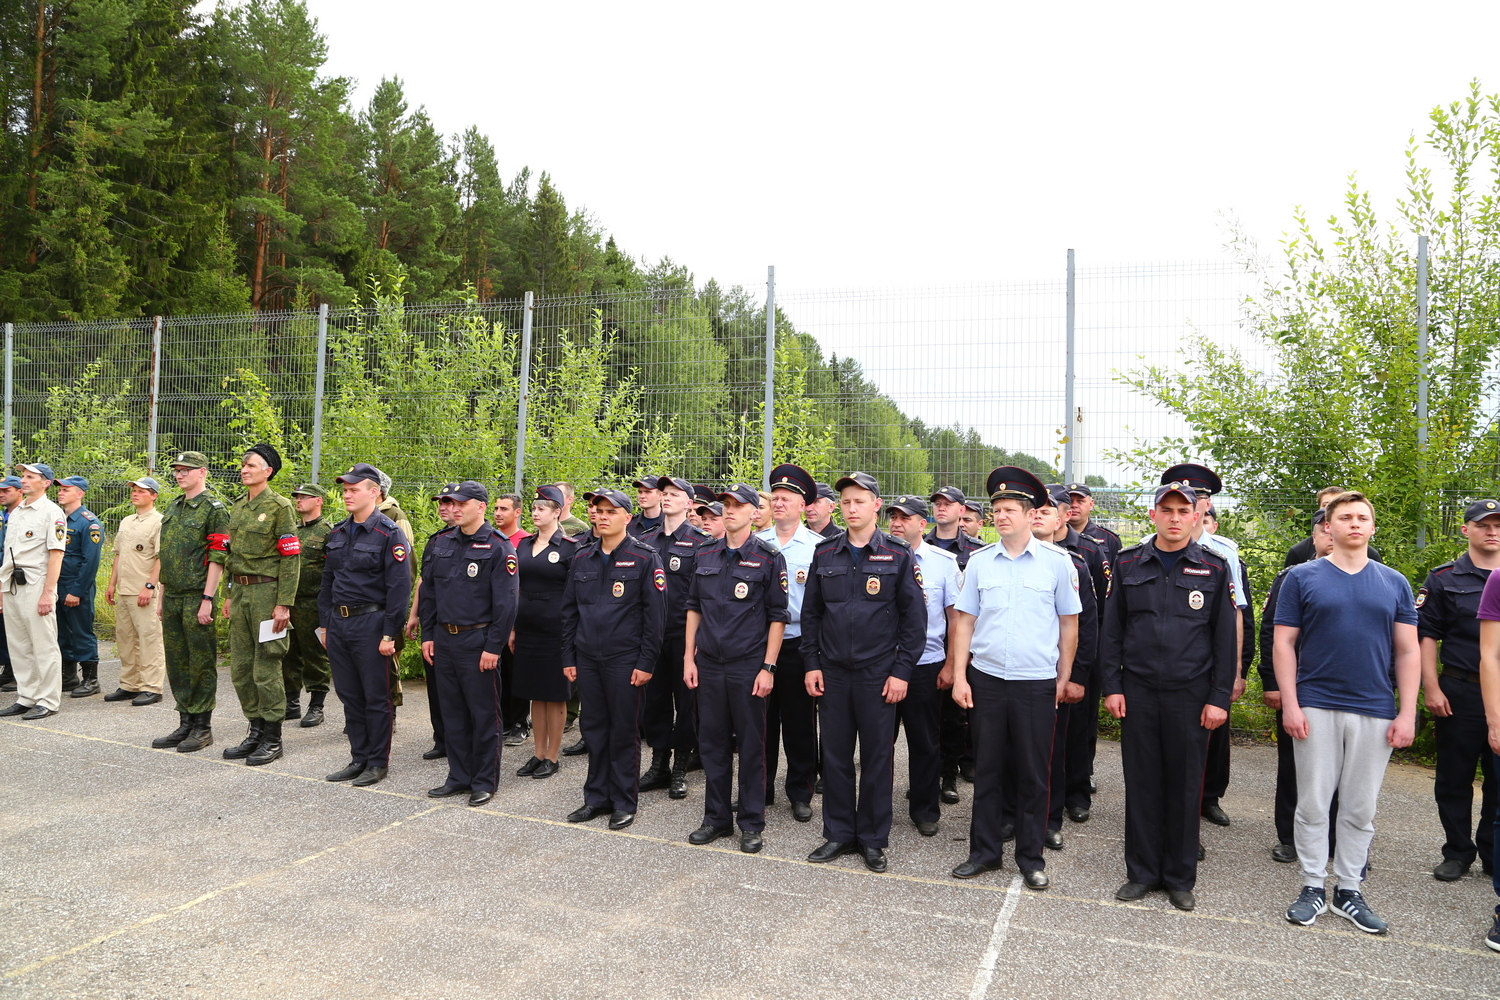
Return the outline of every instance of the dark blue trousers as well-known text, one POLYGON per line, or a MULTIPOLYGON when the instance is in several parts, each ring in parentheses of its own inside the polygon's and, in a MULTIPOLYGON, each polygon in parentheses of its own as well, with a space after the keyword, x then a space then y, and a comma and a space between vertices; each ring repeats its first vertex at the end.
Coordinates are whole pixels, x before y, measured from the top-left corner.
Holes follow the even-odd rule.
POLYGON ((452 634, 440 629, 434 637, 434 673, 440 678, 438 688, 448 756, 448 785, 493 793, 498 788, 501 730, 499 668, 483 671, 478 668, 488 630, 478 629, 452 634))
POLYGON ((766 753, 767 789, 773 789, 780 762, 779 749, 784 747, 786 755, 786 772, 784 791, 791 802, 811 803, 819 767, 818 722, 818 700, 807 693, 805 685, 805 666, 800 650, 800 636, 784 640, 777 658, 776 680, 767 705, 766 753))
POLYGON ((693 692, 687 687, 683 677, 684 634, 665 636, 652 679, 645 686, 643 696, 643 735, 647 744, 654 750, 673 749, 686 752, 698 747, 693 721, 693 692))
MULTIPOLYGON (((441 688, 442 678, 434 665, 426 664, 425 673, 430 719, 432 727, 435 747, 446 750, 447 746, 446 728, 443 720, 441 688)), ((436 646, 434 657, 436 661, 436 646)))
POLYGON ((579 726, 589 751, 588 770, 584 786, 585 804, 593 808, 607 807, 619 812, 636 813, 640 770, 639 722, 641 713, 642 689, 629 684, 636 660, 602 663, 580 657, 577 667, 577 681, 582 707, 579 717, 579 726))
POLYGON ((388 768, 394 716, 389 684, 390 660, 378 652, 382 633, 382 615, 377 612, 348 618, 332 617, 326 631, 327 650, 335 691, 344 707, 347 734, 350 742, 352 762, 388 768))
POLYGON ((854 670, 826 662, 823 666, 824 691, 819 708, 823 748, 823 835, 826 840, 842 843, 857 842, 865 848, 887 848, 892 816, 893 762, 896 706, 886 703, 881 691, 889 674, 883 669, 854 670), (859 747, 860 772, 857 798, 854 760, 856 739, 859 747))
POLYGON ((1015 863, 1022 870, 1044 870, 1043 841, 1046 828, 1052 744, 1056 723, 1056 680, 1005 680, 986 674, 971 665, 966 672, 974 700, 968 716, 975 754, 975 776, 970 838, 970 860, 987 865, 998 864, 1004 856, 1000 827, 1009 821, 1015 824, 1015 863))
POLYGON ((1491 766, 1487 723, 1479 685, 1444 674, 1439 677, 1439 683, 1452 708, 1451 716, 1434 719, 1434 737, 1437 758, 1434 783, 1434 792, 1439 818, 1446 833, 1442 853, 1445 859, 1471 864, 1478 858, 1491 858, 1494 849, 1493 826, 1498 803, 1496 774, 1491 766), (1482 767, 1482 807, 1476 829, 1472 819, 1473 781, 1476 767, 1482 767))
POLYGON ((905 729, 908 748, 909 814, 914 823, 938 821, 940 816, 941 755, 939 748, 939 734, 943 700, 952 701, 951 692, 938 689, 935 683, 944 661, 936 661, 928 664, 920 664, 913 669, 906 697, 895 706, 900 725, 905 729))
MULTIPOLYGON (((753 695, 754 680, 763 666, 759 658, 726 664, 699 655, 696 661, 699 679, 697 692, 698 742, 706 781, 704 823, 718 829, 730 828, 736 819, 731 810, 734 759, 733 744, 737 738, 739 755, 738 826, 744 832, 761 832, 765 826, 765 803, 768 780, 765 766, 767 699, 753 695)), ((778 673, 775 684, 782 683, 778 673)))
POLYGON ((1077 703, 1057 705, 1055 729, 1052 745, 1049 790, 1049 804, 1047 829, 1060 831, 1065 806, 1078 805, 1088 809, 1092 803, 1087 784, 1088 772, 1082 775, 1082 802, 1074 802, 1071 778, 1076 776, 1077 763, 1074 758, 1087 752, 1088 723, 1084 717, 1087 707, 1086 700, 1077 703))
POLYGON ((1122 722, 1122 758, 1126 796, 1126 809, 1124 850, 1128 880, 1173 891, 1194 889, 1196 878, 1202 791, 1210 731, 1200 725, 1200 715, 1207 701, 1209 685, 1206 677, 1186 689, 1164 690, 1148 687, 1128 672, 1123 677, 1126 714, 1122 722))
POLYGON ((81 603, 76 607, 69 607, 63 604, 63 594, 59 593, 56 605, 58 625, 58 638, 61 657, 64 662, 97 662, 99 658, 97 639, 94 629, 94 591, 91 587, 88 593, 81 597, 81 603))

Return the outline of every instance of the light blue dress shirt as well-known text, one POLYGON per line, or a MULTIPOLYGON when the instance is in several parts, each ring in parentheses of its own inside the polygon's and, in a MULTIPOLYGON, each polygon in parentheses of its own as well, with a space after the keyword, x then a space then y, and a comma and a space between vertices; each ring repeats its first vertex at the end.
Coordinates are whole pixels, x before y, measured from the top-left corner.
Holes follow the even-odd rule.
POLYGON ((956 608, 976 618, 971 646, 974 667, 987 674, 1005 680, 1033 680, 1056 679, 1059 664, 1060 616, 1080 614, 1082 607, 1078 591, 1079 580, 1070 555, 1056 545, 1032 538, 1021 555, 1012 559, 1002 543, 994 543, 970 554, 956 608))
POLYGON ((779 541, 775 525, 756 533, 756 537, 778 548, 783 556, 787 571, 787 590, 789 619, 784 634, 785 639, 800 637, 800 613, 804 596, 806 579, 816 546, 827 539, 810 529, 804 524, 800 524, 791 539, 784 545, 779 541))
POLYGON ((946 610, 956 604, 961 582, 956 556, 947 550, 924 542, 914 550, 921 574, 927 613, 927 641, 922 654, 918 659, 918 664, 929 664, 946 659, 947 617, 946 610))

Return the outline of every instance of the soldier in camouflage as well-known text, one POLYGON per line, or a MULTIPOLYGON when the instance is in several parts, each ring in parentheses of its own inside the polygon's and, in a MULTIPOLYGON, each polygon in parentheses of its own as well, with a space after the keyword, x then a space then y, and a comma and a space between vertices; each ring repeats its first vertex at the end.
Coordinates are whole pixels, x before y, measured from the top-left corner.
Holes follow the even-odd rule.
POLYGON ((312 482, 298 487, 292 495, 300 520, 297 530, 302 562, 297 590, 296 604, 292 607, 290 646, 281 664, 286 694, 286 720, 301 718, 301 728, 315 727, 324 721, 324 703, 330 686, 331 676, 326 651, 318 638, 318 597, 326 556, 326 543, 332 527, 322 513, 327 491, 312 482), (299 703, 299 693, 304 686, 309 691, 309 703, 306 715, 302 715, 299 703))
POLYGON ((250 728, 244 741, 223 751, 225 759, 243 759, 253 767, 282 757, 282 723, 287 705, 281 662, 290 645, 289 627, 292 607, 296 602, 301 563, 296 511, 292 502, 268 486, 282 464, 278 451, 264 442, 245 452, 239 473, 248 493, 231 505, 229 554, 226 569, 232 583, 223 614, 230 624, 230 666, 233 683, 250 728), (261 624, 270 620, 272 639, 260 641, 261 624))
POLYGON ((162 591, 160 606, 167 675, 181 723, 175 730, 152 741, 155 748, 175 747, 178 752, 194 752, 212 744, 211 716, 216 703, 217 675, 217 639, 213 619, 215 598, 227 556, 229 508, 222 498, 206 487, 207 459, 201 452, 189 451, 178 454, 171 468, 181 492, 163 511, 157 571, 162 591))

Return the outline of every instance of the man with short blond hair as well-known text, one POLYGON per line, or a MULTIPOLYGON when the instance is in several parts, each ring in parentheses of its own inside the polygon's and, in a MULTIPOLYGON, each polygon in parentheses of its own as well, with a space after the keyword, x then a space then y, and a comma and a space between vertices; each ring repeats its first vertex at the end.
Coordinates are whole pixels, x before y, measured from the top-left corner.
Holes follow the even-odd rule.
POLYGON ((121 663, 119 685, 103 700, 111 702, 128 700, 139 707, 160 701, 165 674, 165 657, 159 611, 159 552, 162 515, 154 506, 161 487, 154 478, 147 476, 129 482, 134 512, 122 519, 112 541, 114 558, 105 600, 116 609, 116 644, 121 663))

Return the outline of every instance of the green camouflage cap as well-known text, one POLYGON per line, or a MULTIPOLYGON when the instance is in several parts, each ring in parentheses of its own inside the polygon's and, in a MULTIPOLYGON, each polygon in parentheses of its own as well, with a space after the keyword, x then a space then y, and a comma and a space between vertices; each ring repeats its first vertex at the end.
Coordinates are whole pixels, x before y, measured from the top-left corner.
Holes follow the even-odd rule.
POLYGON ((172 467, 181 467, 193 469, 207 467, 209 463, 205 455, 196 451, 187 451, 178 454, 171 462, 172 467))
POLYGON ((304 483, 296 488, 291 495, 295 496, 313 496, 326 499, 328 495, 327 491, 322 487, 313 483, 304 483))

